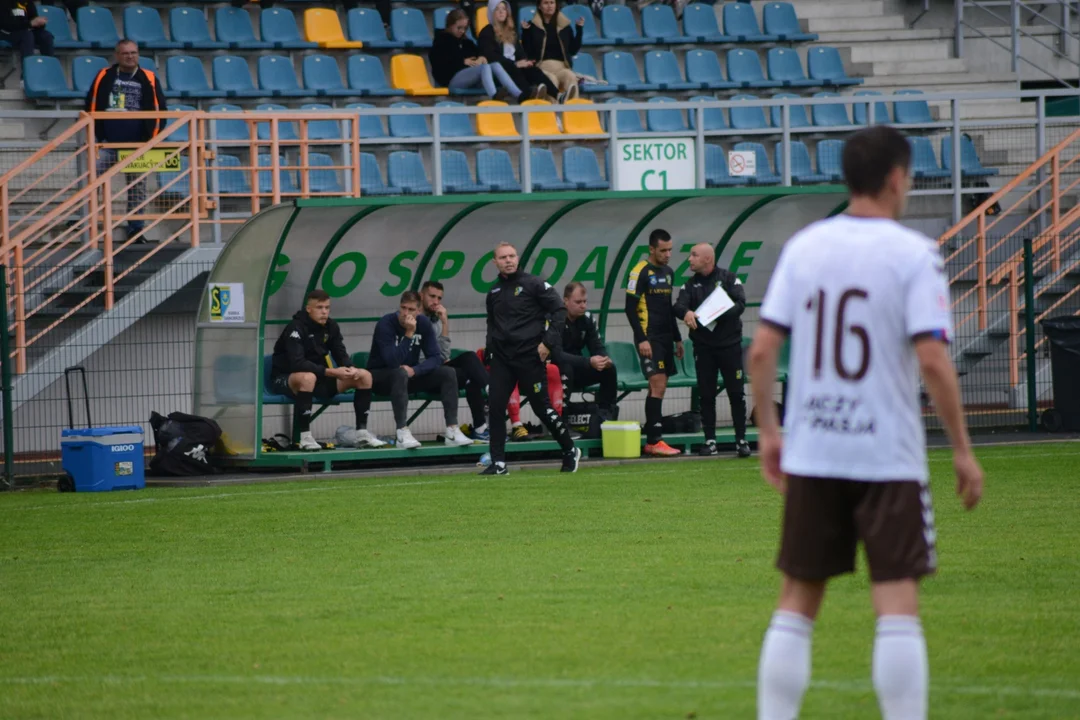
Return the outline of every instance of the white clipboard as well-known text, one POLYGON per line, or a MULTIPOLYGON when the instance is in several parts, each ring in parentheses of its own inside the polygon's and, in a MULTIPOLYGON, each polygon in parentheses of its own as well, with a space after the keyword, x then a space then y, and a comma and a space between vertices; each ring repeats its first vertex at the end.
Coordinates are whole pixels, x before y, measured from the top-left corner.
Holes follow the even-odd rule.
POLYGON ((697 321, 700 325, 704 325, 713 330, 718 319, 725 313, 734 307, 735 303, 719 284, 715 289, 696 310, 697 321))

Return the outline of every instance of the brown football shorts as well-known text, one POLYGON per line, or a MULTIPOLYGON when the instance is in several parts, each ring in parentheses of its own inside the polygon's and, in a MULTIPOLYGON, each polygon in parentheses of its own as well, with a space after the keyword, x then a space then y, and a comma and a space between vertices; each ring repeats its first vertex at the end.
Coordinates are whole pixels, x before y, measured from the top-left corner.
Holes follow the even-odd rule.
POLYGON ((872 583, 907 579, 917 579, 936 571, 935 529, 929 486, 917 481, 872 482, 789 476, 785 502, 781 546, 776 566, 791 578, 807 581, 821 581, 854 571, 858 542, 864 543, 872 583))

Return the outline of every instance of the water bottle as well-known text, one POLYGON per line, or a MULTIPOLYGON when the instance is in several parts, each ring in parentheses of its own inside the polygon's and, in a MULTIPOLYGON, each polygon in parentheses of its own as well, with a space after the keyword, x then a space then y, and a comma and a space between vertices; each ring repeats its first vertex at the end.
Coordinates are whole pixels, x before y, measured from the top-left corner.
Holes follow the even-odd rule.
POLYGON ((488 467, 492 461, 490 453, 484 453, 480 458, 476 465, 479 467, 488 467))

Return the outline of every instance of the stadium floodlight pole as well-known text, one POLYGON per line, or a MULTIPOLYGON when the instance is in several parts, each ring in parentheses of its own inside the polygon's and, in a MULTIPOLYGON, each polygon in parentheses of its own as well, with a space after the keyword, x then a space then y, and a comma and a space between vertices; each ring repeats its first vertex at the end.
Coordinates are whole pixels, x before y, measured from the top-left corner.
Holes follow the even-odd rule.
POLYGON ((1035 341, 1035 309, 1033 267, 1033 242, 1031 236, 1027 235, 1024 239, 1024 261, 1025 327, 1026 377, 1029 432, 1037 432, 1037 407, 1035 341))
POLYGON ((8 327, 7 276, 7 265, 0 265, 0 318, 2 318, 2 327, 0 327, 0 381, 2 385, 3 433, 3 473, 5 483, 9 489, 14 489, 13 462, 13 431, 11 364, 8 327))

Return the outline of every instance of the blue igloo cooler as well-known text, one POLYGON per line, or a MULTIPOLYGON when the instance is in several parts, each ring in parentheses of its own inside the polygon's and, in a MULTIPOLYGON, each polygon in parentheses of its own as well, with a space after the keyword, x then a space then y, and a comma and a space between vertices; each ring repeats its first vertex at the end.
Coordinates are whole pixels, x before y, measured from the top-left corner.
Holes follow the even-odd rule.
POLYGON ((73 483, 73 487, 66 488, 81 492, 140 489, 145 487, 143 437, 141 426, 114 426, 87 428, 63 429, 61 439, 62 467, 73 483))

